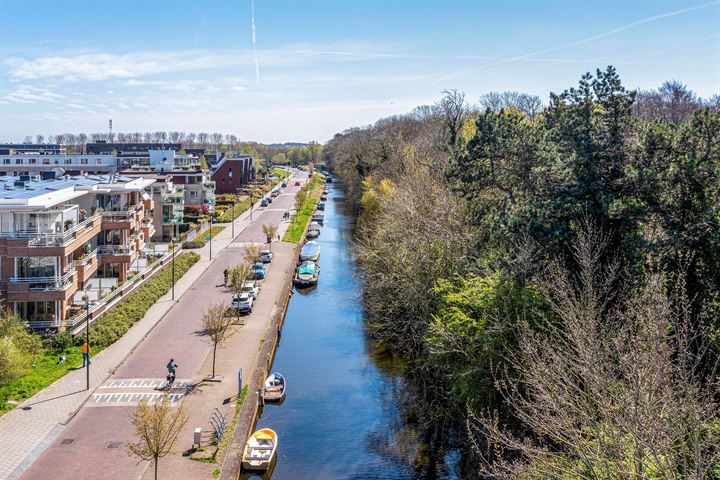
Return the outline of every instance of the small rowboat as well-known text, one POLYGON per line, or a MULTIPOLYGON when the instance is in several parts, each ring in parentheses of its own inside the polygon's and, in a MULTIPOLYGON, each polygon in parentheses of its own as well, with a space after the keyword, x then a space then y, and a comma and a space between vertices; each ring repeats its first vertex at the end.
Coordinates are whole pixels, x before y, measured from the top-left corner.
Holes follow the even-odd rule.
POLYGON ((265 380, 263 388, 263 397, 266 402, 279 402, 285 397, 286 387, 286 380, 282 374, 274 372, 265 380))
POLYGON ((271 464, 276 452, 278 442, 276 433, 272 429, 265 428, 257 431, 251 435, 246 444, 242 458, 242 467, 246 470, 267 470, 271 464))

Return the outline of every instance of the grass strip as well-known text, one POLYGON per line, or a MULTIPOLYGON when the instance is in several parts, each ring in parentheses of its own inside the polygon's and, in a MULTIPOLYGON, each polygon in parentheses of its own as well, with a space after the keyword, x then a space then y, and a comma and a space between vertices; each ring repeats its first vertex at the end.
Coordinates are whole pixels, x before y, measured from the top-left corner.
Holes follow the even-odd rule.
POLYGON ((306 199, 297 214, 293 219, 288 229, 283 237, 283 241, 293 243, 299 242, 302 238, 306 227, 310 220, 315 209, 316 204, 323 187, 323 182, 317 173, 312 176, 310 191, 311 192, 306 199))

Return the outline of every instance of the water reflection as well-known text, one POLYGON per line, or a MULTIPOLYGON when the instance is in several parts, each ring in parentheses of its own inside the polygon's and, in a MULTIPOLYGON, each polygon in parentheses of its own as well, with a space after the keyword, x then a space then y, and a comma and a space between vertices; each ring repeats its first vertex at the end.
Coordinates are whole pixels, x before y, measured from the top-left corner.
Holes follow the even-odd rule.
MULTIPOLYGON (((449 474, 429 474, 422 466, 424 436, 404 411, 403 400, 405 389, 402 376, 405 366, 403 362, 378 349, 363 329, 363 308, 361 294, 361 278, 357 274, 350 243, 354 222, 353 211, 336 184, 332 184, 325 212, 325 225, 320 236, 322 276, 316 287, 301 290, 291 299, 273 369, 286 376, 288 388, 284 405, 266 404, 256 428, 271 428, 279 434, 277 461, 272 479, 373 479, 456 478, 449 474)), ((266 476, 241 478, 270 478, 266 476)))

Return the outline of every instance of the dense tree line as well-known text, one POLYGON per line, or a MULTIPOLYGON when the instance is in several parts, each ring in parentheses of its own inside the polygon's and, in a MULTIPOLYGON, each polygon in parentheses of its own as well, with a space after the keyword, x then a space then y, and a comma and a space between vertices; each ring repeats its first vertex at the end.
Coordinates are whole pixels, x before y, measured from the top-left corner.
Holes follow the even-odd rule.
POLYGON ((462 94, 449 91, 439 103, 336 135, 323 149, 323 160, 346 183, 347 191, 360 210, 356 239, 358 257, 366 279, 364 290, 369 328, 385 349, 408 360, 408 414, 423 423, 426 442, 439 459, 448 442, 463 446, 462 477, 541 478, 716 478, 720 473, 720 422, 715 378, 720 328, 717 303, 720 281, 720 230, 718 200, 720 193, 720 118, 718 97, 702 100, 678 82, 667 82, 655 91, 627 91, 613 67, 582 76, 577 86, 551 96, 546 106, 536 97, 514 92, 488 94, 470 106, 462 94))

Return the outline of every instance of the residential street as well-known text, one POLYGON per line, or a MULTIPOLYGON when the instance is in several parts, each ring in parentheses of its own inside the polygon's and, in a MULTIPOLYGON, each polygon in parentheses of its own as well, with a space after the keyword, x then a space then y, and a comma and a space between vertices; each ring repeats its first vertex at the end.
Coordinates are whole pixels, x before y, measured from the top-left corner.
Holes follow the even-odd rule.
MULTIPOLYGON (((128 415, 140 399, 160 395, 155 387, 161 383, 166 373, 166 365, 171 357, 179 366, 177 376, 180 387, 173 390, 171 400, 187 402, 191 419, 176 448, 179 453, 192 445, 192 430, 196 427, 208 428, 208 420, 214 407, 231 411, 230 405, 223 406, 223 400, 237 392, 237 369, 241 367, 246 375, 250 374, 265 326, 270 317, 287 271, 295 266, 291 245, 276 242, 273 246, 275 254, 252 314, 246 317, 246 325, 234 327, 236 331, 225 347, 218 350, 218 372, 227 376, 221 384, 198 382, 210 372, 211 344, 200 331, 202 316, 209 304, 221 301, 229 305, 231 294, 222 284, 224 269, 242 261, 242 247, 249 242, 265 243, 262 224, 282 224, 280 235, 288 225, 281 220, 285 211, 293 207, 295 192, 299 189, 291 181, 283 193, 268 207, 254 212, 252 222, 242 231, 236 226, 237 237, 232 240, 229 225, 213 242, 213 260, 208 260, 209 246, 202 248, 200 263, 210 263, 163 318, 94 393, 72 421, 57 432, 47 448, 18 478, 17 472, 9 478, 38 479, 125 479, 140 478, 149 464, 128 455, 124 444, 134 440, 134 430, 128 415)), ((190 469, 210 472, 212 466, 176 457, 161 460, 161 468, 173 469, 172 478, 191 478, 190 469)))

